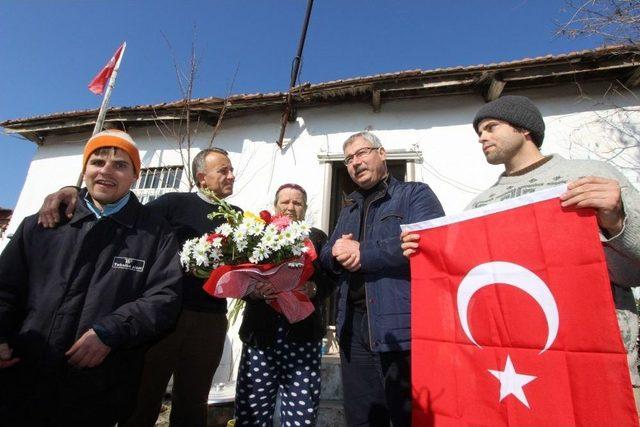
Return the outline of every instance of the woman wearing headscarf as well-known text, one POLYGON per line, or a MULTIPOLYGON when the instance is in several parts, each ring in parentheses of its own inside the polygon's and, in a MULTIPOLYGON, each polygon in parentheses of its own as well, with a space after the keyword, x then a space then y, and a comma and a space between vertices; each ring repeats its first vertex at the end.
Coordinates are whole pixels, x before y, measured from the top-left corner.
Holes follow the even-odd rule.
MULTIPOLYGON (((315 309, 308 317, 291 325, 284 316, 273 309, 267 302, 275 296, 275 291, 270 283, 261 283, 247 299, 239 334, 243 343, 243 347, 236 388, 235 412, 236 426, 272 425, 277 395, 281 399, 280 416, 281 425, 315 425, 320 397, 320 371, 322 340, 326 332, 326 324, 324 303, 335 287, 334 281, 320 267, 314 260, 315 272, 303 286, 303 291, 311 300, 315 309)), ((307 195, 305 190, 297 184, 284 184, 276 192, 274 206, 276 214, 288 215, 292 221, 304 220, 307 208, 307 195)), ((311 228, 309 237, 318 255, 327 240, 326 234, 319 229, 311 228)))

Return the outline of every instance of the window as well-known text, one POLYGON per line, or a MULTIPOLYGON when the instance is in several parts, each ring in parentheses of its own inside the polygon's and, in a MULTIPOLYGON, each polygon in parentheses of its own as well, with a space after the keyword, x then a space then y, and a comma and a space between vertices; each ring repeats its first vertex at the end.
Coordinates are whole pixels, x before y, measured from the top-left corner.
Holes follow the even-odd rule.
POLYGON ((183 166, 172 166, 170 167, 148 168, 141 169, 139 178, 132 188, 132 190, 144 205, 163 194, 171 192, 178 191, 180 187, 183 171, 183 166))

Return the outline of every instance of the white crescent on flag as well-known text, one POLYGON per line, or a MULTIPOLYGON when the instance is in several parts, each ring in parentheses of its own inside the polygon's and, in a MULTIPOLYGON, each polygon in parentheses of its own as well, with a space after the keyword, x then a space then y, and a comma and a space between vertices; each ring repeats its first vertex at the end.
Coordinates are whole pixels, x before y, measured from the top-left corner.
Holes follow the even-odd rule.
POLYGON ((468 272, 459 285, 457 293, 457 304, 458 314, 462 328, 469 340, 477 346, 481 347, 476 341, 470 331, 468 321, 468 308, 470 300, 477 291, 485 287, 497 284, 504 284, 516 287, 522 290, 532 297, 541 307, 545 315, 548 328, 548 335, 547 340, 540 354, 547 350, 553 343, 557 335, 559 324, 559 312, 553 295, 544 281, 531 271, 519 265, 509 262, 495 261, 478 265, 468 272))

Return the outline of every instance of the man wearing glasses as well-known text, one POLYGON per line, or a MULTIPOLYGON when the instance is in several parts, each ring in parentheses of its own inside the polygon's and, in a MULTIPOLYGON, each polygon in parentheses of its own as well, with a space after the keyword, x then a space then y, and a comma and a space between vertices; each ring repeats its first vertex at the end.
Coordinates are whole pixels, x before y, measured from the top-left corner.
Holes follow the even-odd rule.
POLYGON ((345 412, 348 426, 389 426, 390 422, 395 426, 409 426, 411 421, 410 328, 410 278, 409 265, 400 248, 400 224, 423 221, 444 215, 440 202, 427 184, 414 182, 404 183, 389 175, 386 163, 386 153, 378 137, 369 132, 361 132, 350 136, 342 145, 348 172, 358 189, 348 196, 333 233, 321 252, 321 261, 324 267, 339 275, 339 284, 336 325, 339 336, 345 412))

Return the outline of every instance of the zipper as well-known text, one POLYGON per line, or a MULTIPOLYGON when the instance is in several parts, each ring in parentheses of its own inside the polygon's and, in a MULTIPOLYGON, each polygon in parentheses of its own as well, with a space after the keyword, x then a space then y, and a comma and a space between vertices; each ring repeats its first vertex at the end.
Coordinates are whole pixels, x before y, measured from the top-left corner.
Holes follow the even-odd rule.
MULTIPOLYGON (((362 228, 363 232, 363 236, 361 236, 361 241, 366 241, 366 229, 368 213, 371 206, 377 201, 385 196, 387 188, 385 191, 379 193, 377 197, 372 200, 368 205, 366 210, 364 213, 362 228)), ((365 288, 365 304, 367 308, 368 331, 369 339, 369 345, 372 352, 373 350, 373 343, 371 331, 371 321, 369 305, 369 301, 367 289, 366 284, 366 280, 363 280, 363 284, 365 288)))
POLYGON ((66 285, 60 297, 60 299, 55 309, 52 314, 52 320, 47 334, 45 343, 49 346, 56 324, 57 326, 59 312, 66 301, 69 293, 73 285, 73 278, 76 277, 78 272, 81 267, 78 263, 78 258, 84 247, 85 241, 90 233, 92 232, 99 219, 94 224, 89 225, 86 232, 81 225, 81 235, 78 239, 80 244, 77 246, 77 250, 73 255, 74 264, 70 269, 70 275, 66 278, 67 282, 66 285))

